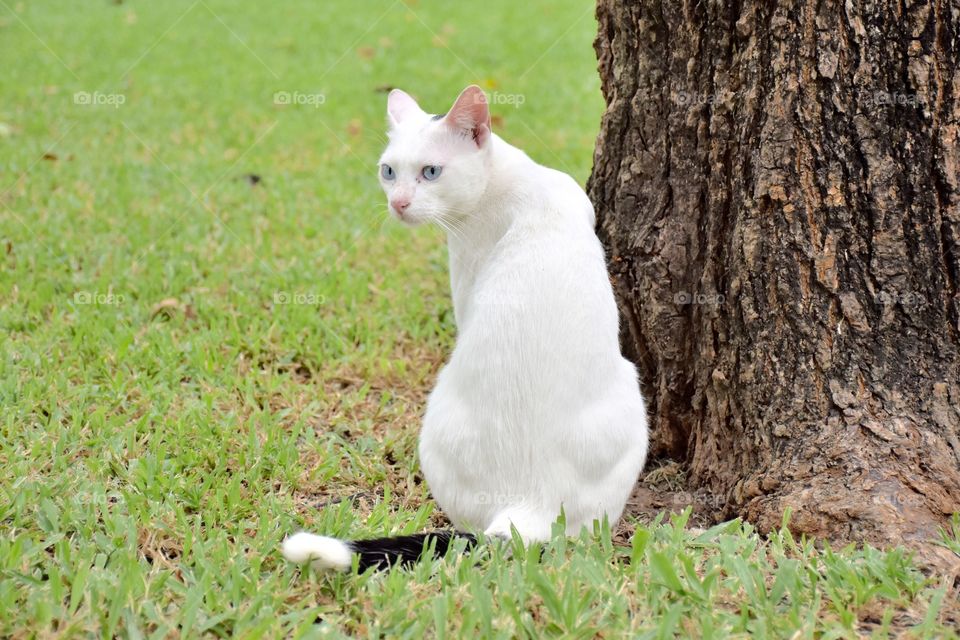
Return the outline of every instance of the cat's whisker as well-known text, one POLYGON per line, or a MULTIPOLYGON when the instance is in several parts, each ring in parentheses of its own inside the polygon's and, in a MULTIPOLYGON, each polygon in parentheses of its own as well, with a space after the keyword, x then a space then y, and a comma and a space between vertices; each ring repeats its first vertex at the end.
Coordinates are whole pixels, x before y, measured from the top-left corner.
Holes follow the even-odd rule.
POLYGON ((446 222, 450 227, 452 235, 461 242, 467 242, 467 237, 466 232, 462 229, 458 227, 453 223, 449 221, 446 222))
POLYGON ((448 224, 462 234, 466 233, 467 221, 461 216, 451 215, 452 211, 448 209, 439 211, 439 217, 446 221, 448 224))
POLYGON ((455 230, 454 234, 460 241, 465 242, 467 239, 467 232, 462 228, 452 225, 455 230))
POLYGON ((461 219, 462 221, 469 220, 477 219, 477 215, 472 213, 451 209, 447 209, 442 212, 449 217, 455 217, 461 219))
POLYGON ((460 231, 455 228, 450 220, 440 216, 433 219, 441 228, 461 241, 465 241, 465 238, 460 231))

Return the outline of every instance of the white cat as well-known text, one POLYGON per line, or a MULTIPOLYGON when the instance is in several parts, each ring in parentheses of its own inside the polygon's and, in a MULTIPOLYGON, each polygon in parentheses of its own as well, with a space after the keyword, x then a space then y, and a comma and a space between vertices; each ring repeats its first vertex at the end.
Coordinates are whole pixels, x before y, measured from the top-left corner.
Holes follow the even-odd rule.
MULTIPOLYGON (((420 464, 434 499, 457 528, 508 538, 512 525, 526 542, 549 539, 552 524, 563 510, 569 535, 605 516, 616 523, 643 466, 647 449, 647 419, 634 365, 622 357, 618 341, 618 315, 601 245, 594 232, 595 214, 587 195, 569 175, 541 166, 493 133, 486 97, 479 86, 466 87, 446 116, 426 114, 408 94, 396 89, 388 97, 389 143, 380 160, 380 178, 392 214, 407 225, 434 222, 447 230, 452 294, 458 334, 455 349, 429 397, 419 443, 420 464)), ((347 569, 357 553, 362 567, 416 559, 432 538, 438 554, 445 551, 451 536, 435 534, 350 542, 300 532, 284 542, 284 556, 295 562, 313 561, 317 567, 347 569)))

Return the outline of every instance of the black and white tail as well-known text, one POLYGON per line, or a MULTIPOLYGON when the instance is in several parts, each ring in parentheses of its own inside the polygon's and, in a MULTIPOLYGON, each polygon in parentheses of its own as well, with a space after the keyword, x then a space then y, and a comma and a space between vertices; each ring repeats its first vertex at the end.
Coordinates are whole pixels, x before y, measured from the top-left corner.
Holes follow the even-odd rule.
POLYGON ((358 556, 359 571, 372 567, 383 569, 396 564, 412 564, 421 558, 427 549, 432 549, 434 558, 444 556, 452 542, 458 538, 466 540, 468 549, 476 544, 477 538, 471 534, 448 531, 438 531, 402 536, 350 541, 303 532, 296 533, 285 540, 282 546, 282 554, 288 560, 295 563, 311 562, 315 569, 326 570, 349 571, 352 566, 354 554, 358 556))

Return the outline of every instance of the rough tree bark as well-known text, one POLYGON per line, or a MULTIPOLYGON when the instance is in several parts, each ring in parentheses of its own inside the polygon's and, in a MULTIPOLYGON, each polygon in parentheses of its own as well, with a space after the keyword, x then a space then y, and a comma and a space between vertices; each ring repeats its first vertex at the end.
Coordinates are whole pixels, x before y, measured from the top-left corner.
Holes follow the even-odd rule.
POLYGON ((960 506, 960 140, 960 5, 957 0, 922 2, 645 0, 599 0, 597 50, 606 108, 589 186, 623 316, 625 352, 638 363, 653 419, 652 456, 684 461, 690 486, 720 497, 716 519, 741 515, 765 530, 779 526, 785 508, 793 509, 792 530, 834 540, 923 546, 960 506))

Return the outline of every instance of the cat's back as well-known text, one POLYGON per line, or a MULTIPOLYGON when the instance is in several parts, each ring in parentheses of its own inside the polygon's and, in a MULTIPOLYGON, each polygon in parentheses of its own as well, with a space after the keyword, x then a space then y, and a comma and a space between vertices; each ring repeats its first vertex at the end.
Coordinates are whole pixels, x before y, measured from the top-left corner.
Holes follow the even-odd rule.
POLYGON ((568 174, 537 163, 521 150, 501 142, 508 147, 509 164, 504 173, 506 185, 501 192, 507 194, 495 206, 507 207, 506 217, 511 220, 509 228, 498 243, 487 264, 487 269, 479 284, 479 290, 489 288, 491 295, 503 294, 505 290, 518 289, 529 299, 550 297, 549 305, 553 307, 590 300, 598 302, 607 310, 614 305, 607 274, 603 249, 594 231, 595 217, 593 205, 581 186, 568 174))
POLYGON ((595 213, 591 202, 581 186, 569 174, 536 163, 529 172, 527 188, 532 196, 532 213, 539 213, 542 219, 537 221, 556 229, 567 229, 579 236, 592 237, 595 220, 595 213))
POLYGON ((505 201, 513 210, 509 215, 512 221, 480 272, 473 288, 469 316, 479 322, 469 322, 461 327, 461 340, 468 344, 475 338, 483 345, 482 352, 515 340, 507 349, 518 348, 521 341, 527 351, 541 346, 544 352, 553 352, 558 342, 566 343, 575 338, 582 347, 595 350, 600 343, 613 356, 619 357, 617 312, 602 247, 594 231, 594 210, 588 196, 571 176, 530 161, 513 175, 513 192, 505 201))
POLYGON ((509 194, 499 205, 514 208, 510 216, 514 221, 514 227, 529 228, 540 227, 544 230, 564 230, 580 237, 591 236, 595 220, 594 210, 591 202, 581 186, 569 174, 537 163, 523 151, 495 136, 498 154, 502 158, 498 179, 501 183, 500 192, 509 194), (592 231, 584 235, 582 225, 586 225, 592 231))

